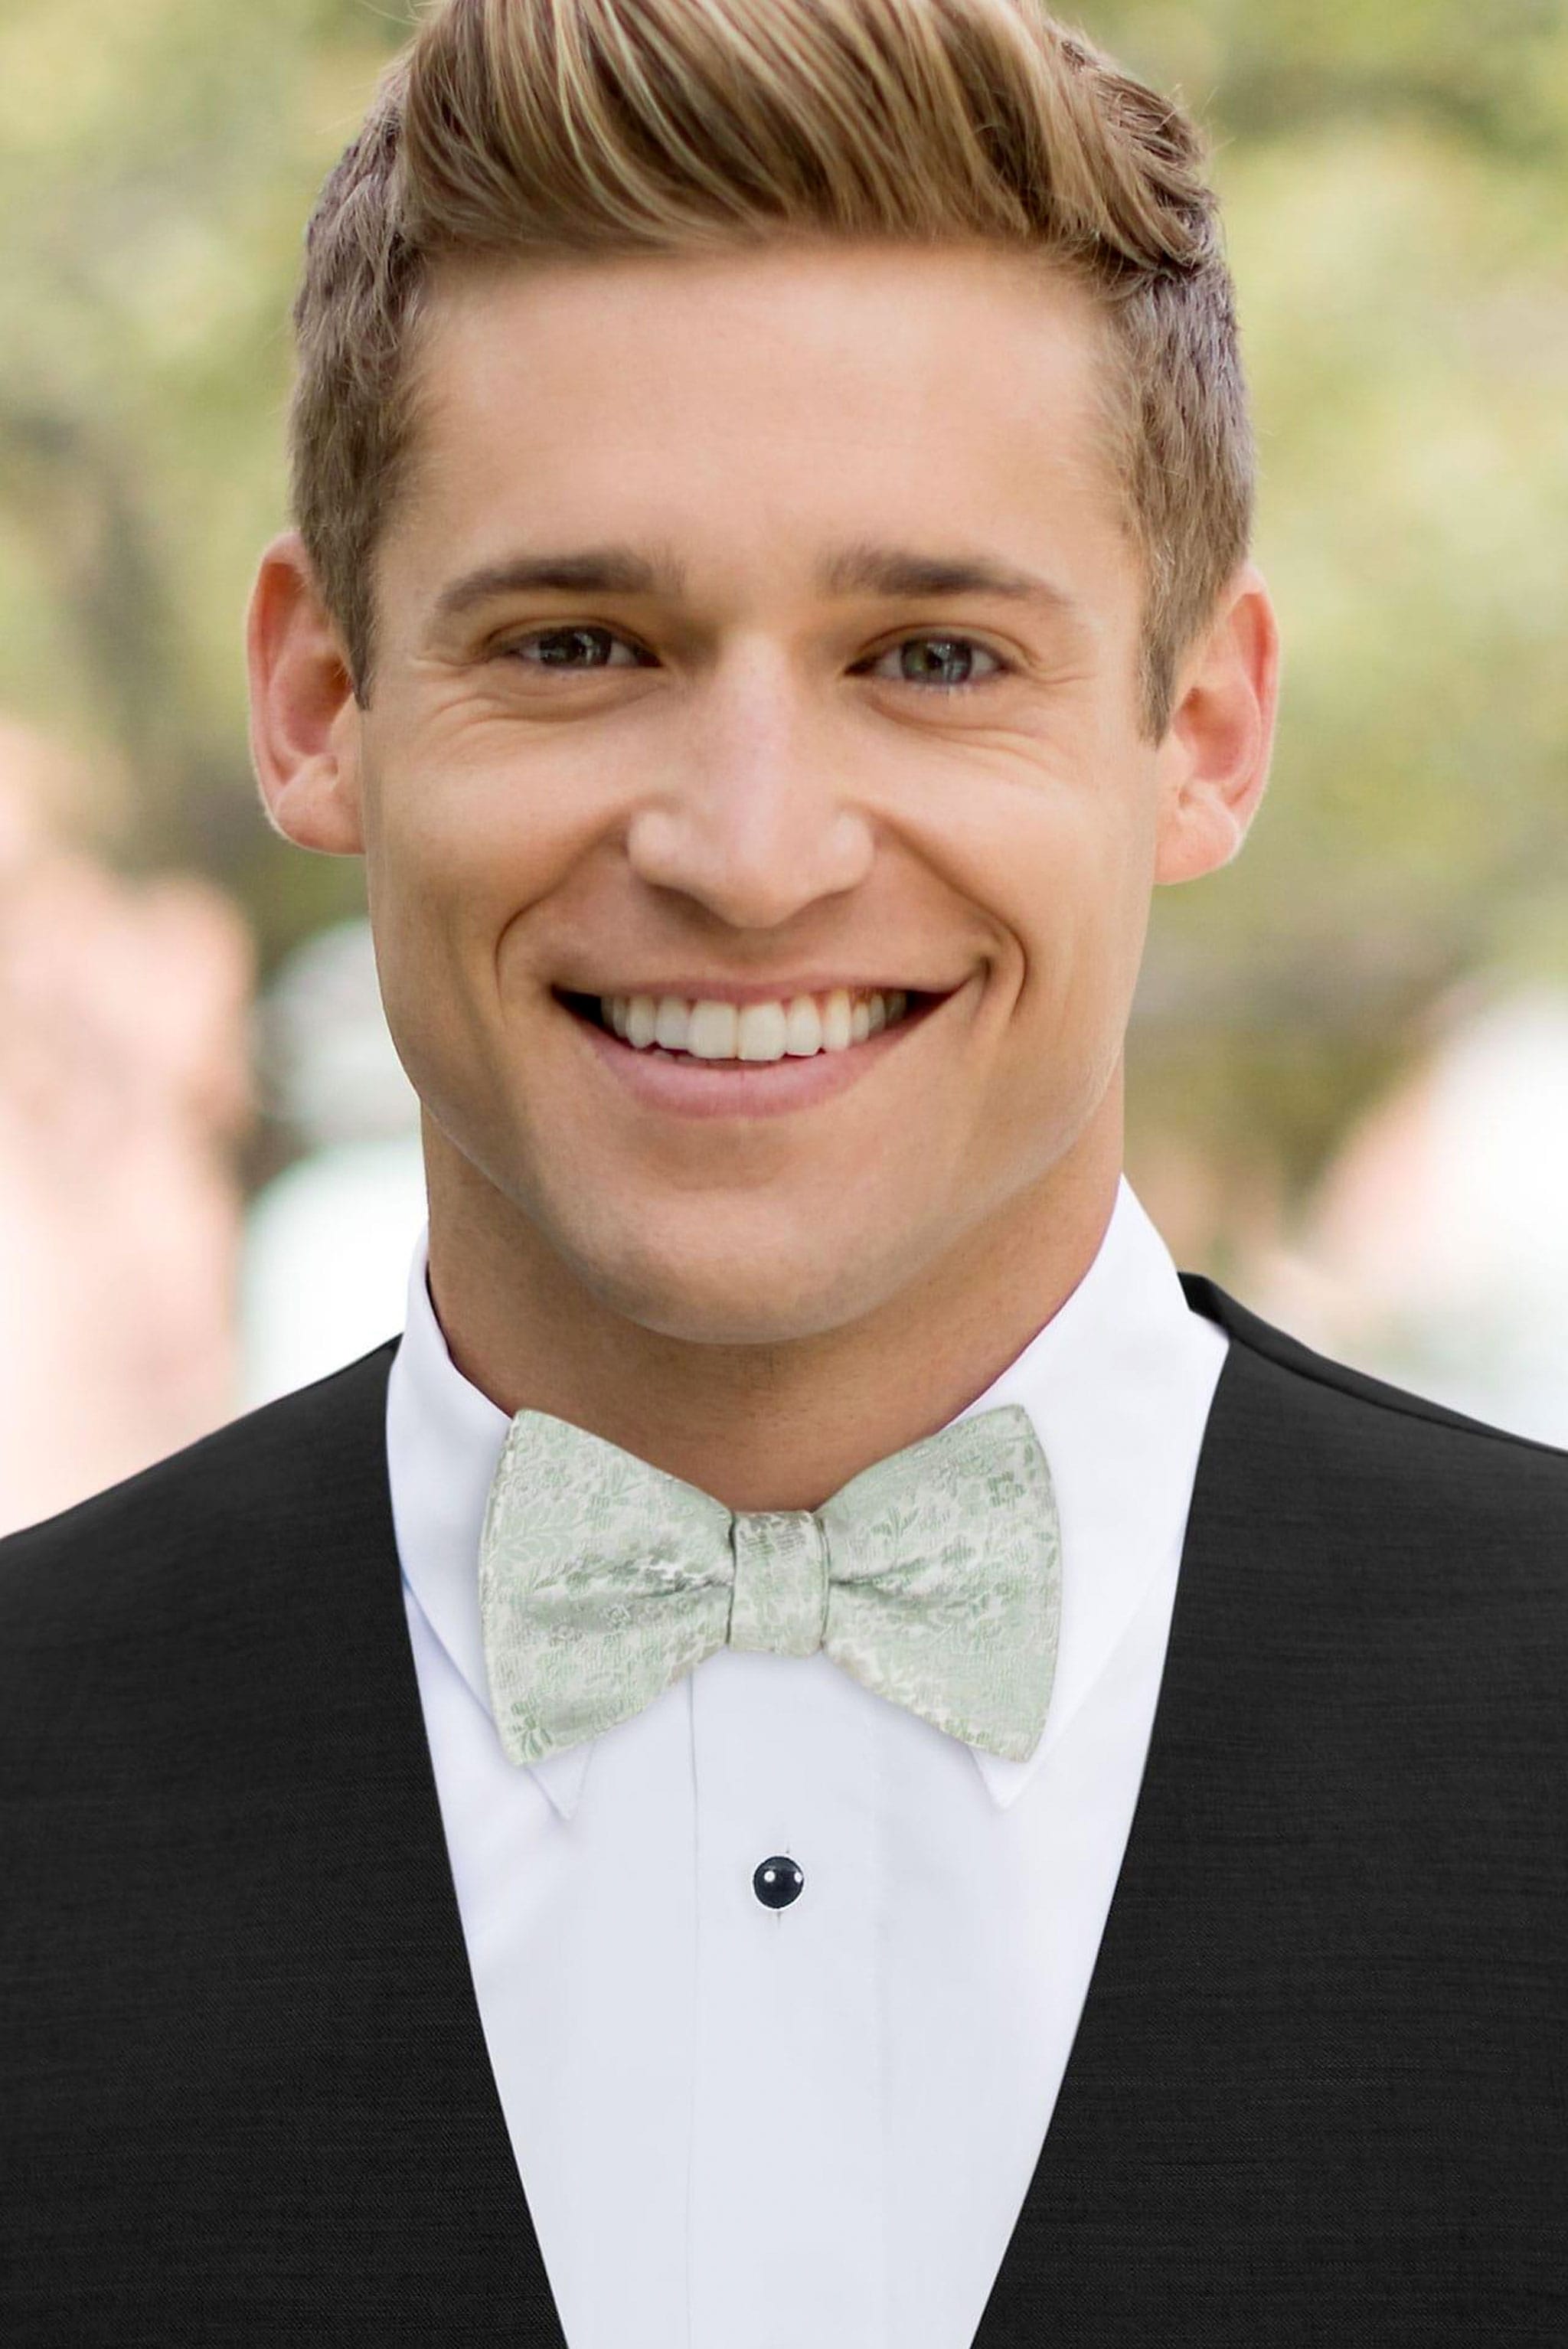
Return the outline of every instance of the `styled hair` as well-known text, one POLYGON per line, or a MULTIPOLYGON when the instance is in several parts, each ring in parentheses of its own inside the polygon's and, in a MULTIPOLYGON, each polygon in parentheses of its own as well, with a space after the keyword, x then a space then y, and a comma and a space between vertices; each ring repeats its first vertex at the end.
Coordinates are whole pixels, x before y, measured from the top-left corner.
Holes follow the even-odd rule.
POLYGON ((796 234, 920 243, 980 240, 1054 261, 1097 296, 1106 330, 1102 394, 1111 477, 1145 576, 1139 681, 1141 729, 1157 740, 1169 724, 1179 663, 1248 549, 1254 461, 1229 274, 1200 134, 1179 106, 1134 79, 1033 0, 441 0, 384 70, 360 130, 326 179, 306 230, 304 268, 293 312, 299 363, 288 421, 292 509, 362 706, 369 703, 378 647, 373 574, 378 543, 418 450, 418 335, 433 267, 449 257, 603 257, 738 250, 796 234))

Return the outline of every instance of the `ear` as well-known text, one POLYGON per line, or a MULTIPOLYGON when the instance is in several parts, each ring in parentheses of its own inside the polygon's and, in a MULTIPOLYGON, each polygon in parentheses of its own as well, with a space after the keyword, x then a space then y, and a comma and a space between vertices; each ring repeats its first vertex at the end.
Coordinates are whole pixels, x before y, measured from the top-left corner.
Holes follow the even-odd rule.
POLYGON ((289 531, 273 541, 263 553, 247 614, 246 647, 250 691, 250 741, 253 762, 267 812, 275 829, 298 845, 335 855, 364 853, 359 783, 360 718, 339 636, 322 602, 312 564, 298 532, 289 531))
POLYGON ((1227 864, 1240 849, 1266 785, 1277 705, 1279 660, 1278 626, 1265 582, 1250 563, 1232 580, 1213 621, 1181 667, 1173 714, 1158 754, 1159 812, 1155 883, 1176 883, 1208 874, 1227 864))

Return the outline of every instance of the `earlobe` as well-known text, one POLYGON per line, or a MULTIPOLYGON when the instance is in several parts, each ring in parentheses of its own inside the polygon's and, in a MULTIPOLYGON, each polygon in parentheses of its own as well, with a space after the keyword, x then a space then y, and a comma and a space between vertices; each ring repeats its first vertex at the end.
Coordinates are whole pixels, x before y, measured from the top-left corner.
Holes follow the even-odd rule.
POLYGON ((1160 752, 1160 810, 1155 883, 1174 883, 1195 878, 1222 868, 1238 854, 1263 796, 1268 776, 1278 695, 1279 647, 1277 623, 1266 584, 1250 563, 1236 574, 1202 643, 1193 648, 1183 667, 1175 711, 1160 752))
POLYGON ((296 844, 333 855, 364 853, 359 783, 359 716, 339 637, 323 604, 307 553, 297 532, 289 531, 272 542, 262 554, 245 625, 252 761, 266 812, 275 829, 296 844))

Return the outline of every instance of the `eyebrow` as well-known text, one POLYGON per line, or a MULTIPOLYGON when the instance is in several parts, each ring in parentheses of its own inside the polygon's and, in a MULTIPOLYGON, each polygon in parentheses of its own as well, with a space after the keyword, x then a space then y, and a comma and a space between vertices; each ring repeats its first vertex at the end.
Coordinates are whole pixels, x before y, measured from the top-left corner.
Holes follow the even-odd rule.
POLYGON ((817 584, 824 593, 843 596, 859 593, 879 594, 892 598, 914 599, 933 595, 985 594, 1022 602, 1036 602, 1065 612, 1077 609, 1073 600, 1063 589, 1043 576, 982 558, 928 554, 912 550, 861 543, 830 558, 819 571, 817 584))
POLYGON ((679 594, 685 583, 681 567, 665 558, 649 558, 627 547, 611 545, 578 552, 512 556, 472 570, 447 584, 436 600, 431 618, 438 626, 506 594, 535 590, 557 590, 567 593, 633 595, 679 594))
MULTIPOLYGON (((626 545, 608 544, 583 550, 514 555, 459 574, 441 590, 432 609, 432 626, 438 628, 502 595, 530 591, 679 597, 686 588, 686 568, 668 553, 648 554, 626 545)), ((860 543, 841 550, 819 566, 815 583, 821 593, 841 597, 867 593, 903 599, 984 594, 1037 605, 1070 616, 1078 609, 1067 592, 1043 576, 980 558, 931 554, 909 549, 860 543)))

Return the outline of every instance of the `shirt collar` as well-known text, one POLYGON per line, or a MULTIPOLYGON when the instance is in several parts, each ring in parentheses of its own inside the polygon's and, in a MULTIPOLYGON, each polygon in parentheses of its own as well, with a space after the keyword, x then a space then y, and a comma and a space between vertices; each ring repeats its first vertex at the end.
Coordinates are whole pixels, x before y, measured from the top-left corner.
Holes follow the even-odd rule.
MULTIPOLYGON (((1100 1248, 1078 1287, 1023 1350, 955 1419, 1016 1402, 1026 1410, 1048 1459, 1061 1527, 1062 1597, 1057 1665, 1047 1726, 1034 1754, 1022 1763, 969 1748, 994 1801, 1006 1808, 1019 1796, 1089 1693, 1160 1571, 1171 1569, 1181 1543, 1213 1382, 1215 1330, 1190 1309, 1165 1245, 1123 1174, 1100 1248)), ((453 1365, 428 1291, 428 1226, 417 1240, 409 1272, 407 1324, 391 1368, 387 1406, 388 1465, 394 1521, 405 1582, 480 1707, 490 1712, 479 1606, 477 1560, 489 1488, 510 1419, 453 1365)), ((561 1815, 571 1816, 589 1770, 593 1739, 529 1766, 561 1815)))

